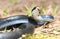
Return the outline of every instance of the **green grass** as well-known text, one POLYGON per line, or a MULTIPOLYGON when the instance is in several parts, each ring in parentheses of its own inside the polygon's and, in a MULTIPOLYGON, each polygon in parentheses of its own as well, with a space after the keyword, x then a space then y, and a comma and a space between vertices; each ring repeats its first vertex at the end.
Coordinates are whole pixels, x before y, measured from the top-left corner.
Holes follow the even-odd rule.
POLYGON ((42 34, 35 34, 29 35, 31 34, 26 34, 26 36, 22 38, 25 39, 56 39, 60 37, 60 35, 49 34, 49 35, 41 33, 42 34))
POLYGON ((7 26, 4 30, 0 31, 1 32, 6 33, 7 32, 11 32, 11 30, 6 30, 7 26))
MULTIPOLYGON (((57 13, 59 9, 59 7, 54 4, 56 3, 52 3, 51 5, 53 10, 53 15, 55 16, 57 13)), ((44 2, 40 8, 41 8, 41 11, 40 11, 42 14, 46 14, 46 6, 45 8, 46 2, 44 2)), ((31 10, 27 5, 25 8, 28 15, 28 16, 32 16, 31 11, 31 10)), ((32 8, 34 6, 33 4, 32 8)))
POLYGON ((60 7, 56 6, 53 13, 55 14, 53 15, 56 15, 59 9, 59 8, 60 7))
POLYGON ((10 0, 8 1, 12 4, 16 4, 17 2, 17 0, 10 0))
POLYGON ((2 7, 3 13, 3 15, 7 15, 8 14, 7 9, 8 8, 4 6, 2 7))
MULTIPOLYGON (((31 34, 33 35, 29 34, 25 34, 27 35, 22 39, 57 39, 55 38, 60 37, 60 35, 48 35, 47 33, 47 35, 43 33, 39 34, 31 34)), ((53 10, 53 15, 56 15, 59 9, 58 5, 57 7, 53 2, 51 5, 53 7, 54 11, 53 10)), ((44 2, 41 7, 41 12, 42 14, 46 14, 46 10, 45 7, 46 2, 44 2)), ((25 8, 28 15, 28 16, 32 16, 31 10, 27 5, 25 8)), ((7 7, 3 6, 2 9, 3 7, 2 11, 3 9, 3 14, 6 15, 8 14, 7 9, 7 7)), ((16 4, 17 2, 17 0, 10 0, 8 1, 12 4, 16 4)), ((9 31, 5 29, 6 30, 1 31, 4 32, 11 32, 9 31)), ((33 4, 33 6, 34 6, 34 5, 33 4)))
MULTIPOLYGON (((24 36, 23 39, 57 39, 58 38, 59 39, 60 35, 51 34, 53 35, 51 35, 42 33, 40 34, 31 34, 33 35, 29 34, 26 34, 25 38, 24 36)), ((53 12, 54 17, 57 13, 59 9, 59 7, 53 3, 54 4, 51 4, 53 11, 53 12), (54 7, 54 8, 53 9, 53 7, 54 7)), ((41 12, 42 14, 46 14, 46 10, 45 5, 44 3, 41 7, 41 12)), ((27 12, 28 16, 32 16, 31 12, 31 8, 30 10, 28 6, 25 7, 27 12)))
POLYGON ((27 7, 29 6, 25 6, 26 12, 28 15, 28 16, 32 16, 32 14, 30 8, 27 7))

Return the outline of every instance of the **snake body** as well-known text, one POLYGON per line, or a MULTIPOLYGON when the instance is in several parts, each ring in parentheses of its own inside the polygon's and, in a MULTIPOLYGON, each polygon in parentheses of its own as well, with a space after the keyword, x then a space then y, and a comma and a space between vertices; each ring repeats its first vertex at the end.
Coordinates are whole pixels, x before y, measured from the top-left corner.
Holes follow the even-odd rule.
POLYGON ((42 16, 38 14, 40 13, 36 14, 37 13, 34 9, 38 10, 35 8, 31 11, 35 11, 32 13, 32 17, 30 17, 23 15, 18 15, 5 18, 0 19, 0 29, 14 25, 23 23, 24 25, 21 27, 25 26, 25 28, 21 30, 20 29, 12 32, 0 33, 0 39, 16 39, 20 37, 21 35, 33 30, 34 30, 34 26, 35 24, 38 25, 42 25, 48 23, 49 20, 49 22, 55 19, 54 18, 52 15, 52 17, 48 15, 44 15, 42 16), (35 13, 35 14, 34 15, 34 13, 35 13), (42 21, 41 22, 41 20, 42 20, 42 21))
POLYGON ((34 28, 33 24, 30 23, 28 19, 29 19, 28 16, 22 15, 16 15, 18 16, 13 16, 1 19, 0 22, 0 29, 1 29, 5 27, 10 27, 8 26, 19 24, 23 23, 24 25, 21 27, 25 26, 26 27, 22 30, 17 30, 13 32, 1 33, 0 34, 0 39, 16 39, 20 37, 21 37, 21 35, 30 31, 34 29, 34 28))
POLYGON ((28 23, 28 16, 20 15, 16 15, 18 16, 13 16, 1 19, 0 22, 0 29, 5 27, 17 24, 24 23, 28 23))
MULTIPOLYGON (((30 32, 34 30, 34 28, 33 24, 28 23, 24 23, 26 24, 22 25, 27 27, 22 30, 20 30, 20 29, 13 32, 12 32, 0 33, 0 39, 17 39, 22 36, 22 35, 26 33, 30 33, 30 32)), ((34 32, 32 32, 32 33, 33 33, 34 32)))
MULTIPOLYGON (((21 23, 26 24, 24 26, 26 26, 23 30, 17 30, 13 32, 7 32, 7 33, 0 33, 0 39, 16 39, 19 38, 23 34, 28 32, 34 29, 34 24, 37 24, 37 25, 43 25, 44 23, 43 22, 39 22, 39 21, 34 20, 32 17, 29 17, 24 15, 11 16, 11 17, 4 18, 0 20, 0 29, 4 28, 4 27, 8 27, 12 25, 15 25, 15 24, 21 24, 21 23), (39 23, 39 24, 38 24, 39 23)), ((23 27, 23 26, 22 27, 23 27)))

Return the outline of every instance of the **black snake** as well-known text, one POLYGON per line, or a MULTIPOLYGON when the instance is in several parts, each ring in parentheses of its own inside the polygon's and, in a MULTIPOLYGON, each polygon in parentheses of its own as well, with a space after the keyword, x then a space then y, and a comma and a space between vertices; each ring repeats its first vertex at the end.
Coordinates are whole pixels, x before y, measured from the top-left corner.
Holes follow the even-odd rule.
MULTIPOLYGON (((0 33, 0 39, 16 39, 20 37, 21 37, 21 35, 31 31, 35 29, 34 28, 35 26, 33 25, 42 25, 48 23, 50 21, 54 20, 54 17, 53 16, 45 15, 38 15, 36 20, 34 17, 35 15, 31 17, 30 17, 23 15, 18 15, 9 17, 1 19, 0 20, 0 29, 7 27, 10 27, 14 25, 21 24, 22 23, 21 27, 25 26, 21 31, 20 29, 12 32, 0 33), (39 20, 40 20, 40 21, 39 22, 39 20), (41 20, 42 20, 42 21, 41 22, 41 20)), ((34 9, 35 9, 35 8, 34 7, 34 9)))
POLYGON ((21 30, 17 30, 13 32, 1 33, 0 34, 0 39, 15 39, 19 38, 22 34, 26 33, 34 29, 34 28, 33 24, 30 23, 28 19, 28 16, 20 15, 16 15, 18 16, 13 16, 1 19, 0 22, 0 29, 5 28, 3 27, 8 27, 13 25, 20 24, 22 23, 23 25, 20 25, 23 26, 24 25, 25 27, 25 28, 21 30))

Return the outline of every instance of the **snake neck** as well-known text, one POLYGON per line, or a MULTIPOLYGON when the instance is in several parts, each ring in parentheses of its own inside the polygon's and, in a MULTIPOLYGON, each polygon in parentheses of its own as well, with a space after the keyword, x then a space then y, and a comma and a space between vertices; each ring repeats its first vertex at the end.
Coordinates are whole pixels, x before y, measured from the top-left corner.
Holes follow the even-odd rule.
POLYGON ((32 17, 36 20, 38 20, 38 16, 40 15, 40 11, 39 7, 34 7, 32 10, 32 17))

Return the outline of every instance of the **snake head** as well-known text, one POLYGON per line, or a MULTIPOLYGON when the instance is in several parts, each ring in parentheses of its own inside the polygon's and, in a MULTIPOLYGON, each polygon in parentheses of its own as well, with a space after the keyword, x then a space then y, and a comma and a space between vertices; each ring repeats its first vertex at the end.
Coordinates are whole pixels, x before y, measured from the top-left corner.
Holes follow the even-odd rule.
POLYGON ((32 7, 34 8, 30 11, 33 12, 34 10, 38 10, 39 12, 40 8, 38 7, 32 7))
POLYGON ((36 16, 40 14, 41 9, 38 7, 33 7, 32 11, 31 9, 32 15, 32 16, 36 16))
POLYGON ((38 7, 34 7, 32 10, 32 16, 35 20, 44 21, 50 21, 54 20, 54 17, 50 15, 44 15, 40 13, 41 9, 38 7))

